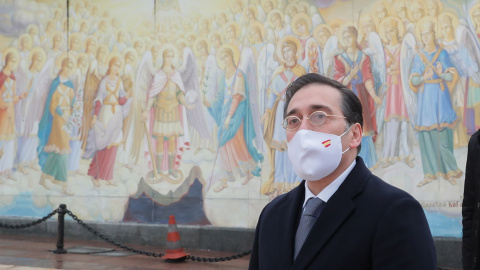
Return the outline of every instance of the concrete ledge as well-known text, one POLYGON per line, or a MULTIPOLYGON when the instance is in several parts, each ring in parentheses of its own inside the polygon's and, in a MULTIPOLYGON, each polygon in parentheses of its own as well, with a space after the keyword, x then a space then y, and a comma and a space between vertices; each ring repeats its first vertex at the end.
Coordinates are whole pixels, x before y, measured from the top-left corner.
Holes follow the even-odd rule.
MULTIPOLYGON (((240 253, 251 249, 254 237, 254 229, 230 228, 207 226, 195 226, 177 225, 183 247, 190 249, 199 249, 240 253)), ((114 241, 118 243, 127 245, 133 243, 143 245, 165 246, 168 228, 168 225, 133 223, 129 223, 87 222, 90 227, 114 241)), ((462 268, 461 260, 462 240, 457 238, 450 238, 440 237, 434 239, 437 253, 438 267, 459 269, 462 268)), ((10 229, 0 228, 0 234, 9 235, 20 235, 53 236, 57 236, 57 221, 55 217, 34 227, 22 229, 10 229)), ((101 239, 88 231, 69 217, 65 219, 65 245, 68 246, 68 238, 84 240, 95 240, 102 241, 101 239)), ((37 220, 30 218, 0 217, 0 223, 11 225, 24 224, 37 220)), ((55 249, 55 243, 52 243, 52 249, 55 249)))

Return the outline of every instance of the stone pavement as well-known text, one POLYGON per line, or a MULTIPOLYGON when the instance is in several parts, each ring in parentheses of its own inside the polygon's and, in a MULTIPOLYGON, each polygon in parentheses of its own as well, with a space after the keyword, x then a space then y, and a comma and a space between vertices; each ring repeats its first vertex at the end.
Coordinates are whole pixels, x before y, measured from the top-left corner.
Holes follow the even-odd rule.
MULTIPOLYGON (((142 255, 112 256, 94 254, 55 254, 50 251, 56 248, 56 239, 52 237, 41 237, 10 235, 0 235, 0 270, 6 269, 25 270, 56 269, 86 269, 90 270, 103 269, 123 269, 127 270, 154 269, 166 269, 170 270, 185 269, 193 269, 197 270, 211 269, 234 270, 248 268, 249 256, 234 260, 222 262, 211 263, 188 261, 180 263, 167 263, 161 259, 142 255)), ((64 249, 68 249, 81 246, 114 249, 117 251, 123 251, 105 242, 97 241, 73 240, 66 238, 64 249)), ((197 250, 185 250, 189 254, 200 257, 226 257, 236 255, 232 253, 197 250)), ((152 246, 128 245, 129 247, 149 252, 164 253, 164 249, 160 247, 152 246)), ((111 254, 117 254, 122 252, 114 253, 111 254)))

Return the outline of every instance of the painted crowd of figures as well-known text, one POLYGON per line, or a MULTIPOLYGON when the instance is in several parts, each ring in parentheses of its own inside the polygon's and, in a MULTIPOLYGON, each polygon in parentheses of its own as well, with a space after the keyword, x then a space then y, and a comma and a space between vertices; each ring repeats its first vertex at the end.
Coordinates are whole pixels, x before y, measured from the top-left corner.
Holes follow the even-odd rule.
POLYGON ((289 83, 307 72, 318 72, 345 84, 357 94, 363 106, 364 134, 360 155, 369 168, 387 167, 401 160, 410 167, 414 166, 413 145, 419 145, 424 176, 417 186, 423 186, 440 177, 454 185, 463 172, 457 166, 453 149, 466 146, 469 136, 480 127, 480 12, 480 4, 469 7, 451 7, 439 0, 411 1, 404 0, 375 2, 369 11, 356 14, 357 20, 324 20, 316 6, 307 2, 275 0, 249 1, 232 0, 228 10, 219 11, 213 16, 186 16, 176 9, 157 11, 156 27, 152 18, 143 22, 141 29, 126 30, 125 24, 92 1, 73 1, 68 18, 62 3, 52 10, 53 17, 44 25, 30 25, 3 53, 0 78, 0 173, 3 179, 15 180, 16 173, 29 174, 31 170, 42 170, 40 184, 47 188, 47 179, 62 184, 64 193, 70 194, 66 188, 68 172, 88 175, 96 187, 102 182, 113 185, 114 166, 131 167, 143 158, 149 163, 149 176, 162 177, 173 182, 184 179, 183 171, 179 169, 185 150, 197 154, 204 150, 218 154, 221 181, 214 189, 217 193, 239 178, 244 185, 260 173, 265 154, 272 169, 261 189, 262 194, 276 196, 290 190, 299 183, 288 159, 285 133, 282 127, 285 92, 289 83), (89 160, 90 165, 86 173, 79 170, 80 159, 89 160))

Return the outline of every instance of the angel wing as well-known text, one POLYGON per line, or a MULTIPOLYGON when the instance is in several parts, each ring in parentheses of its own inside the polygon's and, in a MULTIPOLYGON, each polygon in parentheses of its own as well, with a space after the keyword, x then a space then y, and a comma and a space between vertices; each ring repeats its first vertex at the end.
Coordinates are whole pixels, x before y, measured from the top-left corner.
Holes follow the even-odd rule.
POLYGON ((370 32, 368 36, 368 47, 364 51, 369 57, 371 61, 371 66, 372 74, 374 78, 374 88, 376 92, 376 95, 383 99, 382 103, 376 110, 376 117, 378 126, 378 130, 381 130, 383 125, 383 119, 385 107, 385 100, 384 98, 387 87, 386 86, 386 65, 384 48, 381 40, 379 36, 376 32, 370 32))
POLYGON ((327 41, 324 48, 322 55, 323 65, 323 69, 325 76, 330 77, 328 78, 333 78, 334 72, 334 56, 338 54, 339 50, 338 45, 339 45, 337 37, 333 34, 327 41))
POLYGON ((130 153, 137 163, 139 159, 143 150, 143 145, 145 134, 145 130, 143 124, 142 114, 146 109, 148 92, 152 84, 153 80, 156 70, 153 60, 153 56, 150 50, 145 52, 139 65, 135 81, 134 90, 134 102, 133 106, 134 112, 134 128, 132 152, 130 153))
POLYGON ((268 86, 270 83, 273 73, 279 64, 274 59, 275 48, 273 44, 269 43, 261 50, 257 59, 257 65, 258 69, 257 72, 258 78, 257 78, 259 98, 258 96, 259 112, 263 115, 265 109, 266 103, 267 101, 265 97, 267 93, 268 86))
POLYGON ((256 62, 253 50, 251 48, 243 47, 241 50, 240 62, 238 67, 245 75, 245 80, 247 84, 248 94, 254 129, 256 135, 255 138, 255 143, 258 149, 263 149, 263 142, 261 134, 263 134, 261 130, 260 124, 260 120, 259 103, 258 104, 259 96, 259 92, 257 80, 257 71, 256 62))
POLYGON ((413 34, 408 32, 405 36, 402 42, 400 55, 401 63, 400 63, 402 87, 403 91, 405 104, 408 112, 410 123, 415 128, 417 117, 417 97, 414 91, 411 89, 409 81, 410 79, 410 73, 413 60, 415 56, 418 51, 417 43, 413 34))
POLYGON ((459 56, 457 61, 456 66, 462 77, 469 77, 473 79, 477 84, 480 84, 480 44, 477 39, 474 32, 469 28, 466 22, 462 22, 457 26, 455 37, 456 37, 456 41, 460 48, 459 56))
POLYGON ((186 102, 190 105, 194 105, 193 109, 186 108, 187 120, 190 126, 192 126, 199 134, 202 138, 206 139, 210 139, 211 135, 207 125, 203 108, 199 87, 197 68, 196 60, 191 49, 187 47, 183 51, 183 57, 182 66, 177 70, 179 71, 185 88, 185 92, 186 102))
POLYGON ((28 115, 31 115, 35 117, 27 117, 27 121, 25 124, 25 134, 30 134, 33 128, 36 121, 40 121, 43 115, 44 110, 50 86, 55 78, 56 77, 54 72, 55 66, 55 58, 50 58, 45 64, 39 74, 34 86, 33 91, 33 99, 36 105, 37 106, 30 106, 28 109, 28 115))

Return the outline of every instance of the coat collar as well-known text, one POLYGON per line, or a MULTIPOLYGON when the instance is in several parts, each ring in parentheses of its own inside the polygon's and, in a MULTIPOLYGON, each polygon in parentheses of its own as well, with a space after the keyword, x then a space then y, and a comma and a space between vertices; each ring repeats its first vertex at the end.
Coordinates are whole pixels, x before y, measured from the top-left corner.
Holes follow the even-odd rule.
MULTIPOLYGON (((356 205, 353 200, 363 190, 366 183, 372 174, 365 165, 361 157, 357 157, 355 166, 342 184, 325 206, 317 221, 313 226, 310 233, 305 241, 304 245, 300 251, 297 258, 293 263, 291 270, 301 269, 305 269, 321 250, 338 229, 352 213, 355 209, 356 205)), ((293 228, 290 223, 287 229, 294 235, 289 240, 288 245, 292 251, 285 254, 293 254, 293 250, 297 223, 295 218, 293 228)), ((305 190, 303 183, 295 189, 297 196, 304 196, 305 190)), ((295 210, 290 208, 290 211, 295 210)), ((297 210, 298 213, 302 212, 297 210)), ((298 207, 298 203, 295 207, 298 207)))

